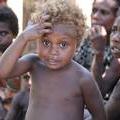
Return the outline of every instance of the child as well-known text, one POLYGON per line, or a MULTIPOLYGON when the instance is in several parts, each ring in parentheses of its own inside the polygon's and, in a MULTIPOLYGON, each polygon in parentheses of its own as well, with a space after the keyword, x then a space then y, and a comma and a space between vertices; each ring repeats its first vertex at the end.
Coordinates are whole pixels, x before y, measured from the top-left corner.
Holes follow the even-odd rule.
MULTIPOLYGON (((13 10, 9 7, 4 5, 0 5, 0 56, 2 55, 5 50, 9 47, 13 40, 13 38, 15 38, 17 36, 18 32, 18 19, 16 15, 13 10)), ((1 89, 2 87, 6 87, 6 81, 2 80, 0 80, 0 85, 1 89)))
POLYGON ((46 2, 43 6, 38 7, 35 15, 32 19, 32 23, 21 33, 13 44, 9 48, 2 57, 0 61, 0 77, 3 78, 17 76, 29 71, 31 76, 32 81, 29 104, 28 109, 26 116, 26 120, 83 120, 84 104, 90 111, 94 120, 105 120, 105 114, 101 95, 99 90, 97 86, 90 73, 84 68, 80 65, 75 62, 72 59, 77 48, 83 35, 85 28, 84 17, 80 9, 75 6, 69 5, 66 1, 60 0, 51 0, 46 2), (19 59, 28 41, 35 40, 37 41, 37 47, 38 55, 34 54, 30 54, 26 55, 19 59))
MULTIPOLYGON (((18 32, 18 19, 16 15, 13 10, 9 7, 4 5, 0 5, 0 56, 2 55, 5 50, 9 47, 15 37, 17 36, 18 32)), ((6 82, 4 80, 0 80, 0 87, 4 87, 6 86, 6 82)))
MULTIPOLYGON (((104 73, 102 74, 98 74, 99 72, 96 68, 98 64, 94 64, 97 63, 102 64, 103 60, 103 56, 105 54, 98 49, 97 48, 97 53, 95 57, 95 59, 92 70, 95 77, 97 81, 103 95, 103 96, 110 91, 112 91, 112 92, 108 101, 106 102, 105 107, 108 119, 109 120, 119 120, 120 118, 120 79, 119 81, 120 77, 120 9, 118 12, 118 17, 116 17, 116 19, 113 25, 110 37, 110 43, 111 49, 113 56, 111 63, 109 68, 105 69, 104 73), (99 59, 100 58, 102 59, 99 59), (97 79, 98 78, 100 79, 97 79)), ((99 36, 103 33, 100 31, 98 31, 98 34, 99 36)), ((96 49, 96 47, 93 48, 96 49)), ((97 38, 96 40, 98 40, 97 38)))
POLYGON ((4 106, 3 100, 2 99, 0 95, 0 120, 4 120, 5 117, 7 113, 7 110, 4 106))
POLYGON ((12 42, 14 37, 15 38, 17 36, 18 32, 18 19, 16 15, 15 14, 12 9, 7 6, 5 6, 1 5, 0 8, 0 52, 3 53, 8 47, 12 42))
MULTIPOLYGON (((108 118, 108 120, 119 120, 120 118, 120 10, 119 8, 118 15, 118 16, 115 21, 112 29, 110 40, 111 40, 110 43, 113 55, 114 55, 113 61, 105 77, 109 79, 107 79, 108 83, 110 80, 111 84, 115 84, 114 87, 114 88, 109 100, 108 101, 105 106, 108 118), (114 79, 111 79, 111 76, 108 74, 114 74, 114 79)), ((107 86, 110 87, 110 86, 111 85, 107 86)))
POLYGON ((30 79, 29 75, 25 74, 24 76, 23 74, 24 84, 24 88, 17 93, 13 98, 12 100, 12 104, 10 109, 7 114, 5 118, 5 120, 25 120, 25 116, 27 111, 29 100, 30 83, 30 79))

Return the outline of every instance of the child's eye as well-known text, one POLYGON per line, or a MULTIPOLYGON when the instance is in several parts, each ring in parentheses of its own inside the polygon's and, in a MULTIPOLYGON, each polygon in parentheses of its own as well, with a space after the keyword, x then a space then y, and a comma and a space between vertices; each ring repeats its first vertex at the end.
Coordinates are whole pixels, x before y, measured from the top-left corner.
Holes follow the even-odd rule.
POLYGON ((110 13, 109 12, 105 10, 100 10, 100 11, 102 15, 106 15, 110 13))
POLYGON ((64 42, 60 43, 60 48, 66 48, 67 46, 67 42, 64 42))
POLYGON ((43 40, 42 42, 45 47, 49 47, 50 45, 50 41, 48 40, 43 40))
POLYGON ((0 31, 0 36, 4 37, 8 34, 10 33, 7 31, 0 31))
POLYGON ((97 11, 97 9, 95 8, 92 9, 92 14, 95 14, 97 11))

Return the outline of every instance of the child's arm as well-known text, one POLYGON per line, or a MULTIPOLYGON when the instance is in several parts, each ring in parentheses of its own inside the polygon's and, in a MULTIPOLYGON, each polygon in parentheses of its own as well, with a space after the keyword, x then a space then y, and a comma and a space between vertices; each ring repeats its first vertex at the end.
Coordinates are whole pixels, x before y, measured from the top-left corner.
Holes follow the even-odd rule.
POLYGON ((26 66, 26 64, 28 61, 28 59, 25 61, 21 59, 22 60, 18 60, 20 56, 21 56, 24 49, 28 41, 33 40, 41 39, 42 35, 46 34, 47 33, 51 32, 50 28, 51 24, 45 21, 48 19, 48 16, 45 16, 42 21, 44 20, 44 22, 43 23, 33 24, 28 25, 28 26, 17 38, 12 44, 5 52, 2 56, 0 60, 0 79, 5 78, 7 78, 9 75, 13 70, 17 72, 17 71, 21 71, 19 69, 23 70, 24 71, 22 68, 23 65, 25 70, 26 70, 30 68, 31 64, 30 62, 26 66))
POLYGON ((101 94, 97 85, 93 79, 89 72, 87 73, 86 71, 86 74, 84 78, 83 77, 82 86, 81 84, 83 96, 85 98, 83 98, 85 102, 87 108, 90 112, 92 116, 93 120, 106 120, 106 116, 104 108, 103 101, 101 94))

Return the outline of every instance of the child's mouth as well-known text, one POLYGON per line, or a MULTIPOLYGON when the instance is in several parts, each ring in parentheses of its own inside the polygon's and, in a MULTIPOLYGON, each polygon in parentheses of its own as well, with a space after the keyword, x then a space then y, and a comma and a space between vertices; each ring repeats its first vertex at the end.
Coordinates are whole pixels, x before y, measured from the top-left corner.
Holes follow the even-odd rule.
POLYGON ((54 65, 58 64, 58 60, 52 59, 50 59, 48 60, 49 64, 54 65))

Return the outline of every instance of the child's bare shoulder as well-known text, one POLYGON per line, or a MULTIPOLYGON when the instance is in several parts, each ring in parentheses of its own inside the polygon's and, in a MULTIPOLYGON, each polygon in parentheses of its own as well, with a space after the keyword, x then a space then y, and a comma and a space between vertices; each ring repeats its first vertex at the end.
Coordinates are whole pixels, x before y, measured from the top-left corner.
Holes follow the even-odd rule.
POLYGON ((96 82, 93 77, 92 73, 86 69, 86 68, 81 65, 77 63, 75 63, 76 68, 75 66, 76 76, 81 89, 82 91, 83 89, 84 93, 90 93, 88 92, 93 91, 93 89, 99 90, 98 89, 96 82), (89 87, 90 85, 91 89, 89 87))
POLYGON ((77 74, 77 75, 80 79, 80 81, 85 81, 83 82, 88 81, 89 82, 93 80, 93 77, 90 71, 89 72, 86 68, 79 64, 75 62, 75 70, 77 74))
POLYGON ((23 55, 20 59, 28 61, 35 61, 39 60, 39 56, 37 54, 33 53, 31 53, 23 55))

